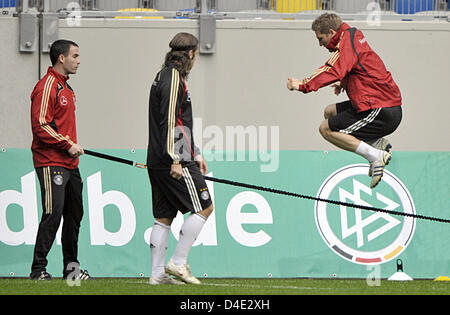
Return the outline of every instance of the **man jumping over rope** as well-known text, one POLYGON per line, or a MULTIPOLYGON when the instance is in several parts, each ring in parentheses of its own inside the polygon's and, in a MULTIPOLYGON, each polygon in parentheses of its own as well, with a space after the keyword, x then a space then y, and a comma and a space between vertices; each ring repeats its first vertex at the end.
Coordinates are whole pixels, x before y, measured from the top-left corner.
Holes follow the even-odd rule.
POLYGON ((350 100, 339 103, 328 105, 324 111, 324 120, 321 124, 319 130, 321 134, 325 139, 339 148, 359 154, 370 162, 369 174, 372 178, 370 187, 374 188, 380 181, 385 167, 391 159, 391 144, 383 137, 390 134, 396 130, 402 120, 401 94, 399 89, 380 57, 371 49, 366 39, 361 31, 344 23, 340 17, 335 14, 325 13, 317 18, 312 25, 312 29, 316 34, 320 46, 323 46, 333 53, 332 57, 309 78, 300 81, 295 78, 289 78, 287 84, 289 90, 296 90, 307 93, 337 82, 334 86, 336 96, 345 90, 350 100))

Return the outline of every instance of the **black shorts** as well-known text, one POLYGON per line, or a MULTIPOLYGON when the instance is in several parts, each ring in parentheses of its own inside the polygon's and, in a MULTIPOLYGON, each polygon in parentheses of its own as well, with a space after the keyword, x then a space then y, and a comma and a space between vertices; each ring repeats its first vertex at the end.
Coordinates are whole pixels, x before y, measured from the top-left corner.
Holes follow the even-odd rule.
POLYGON ((197 213, 209 207, 212 203, 211 197, 203 175, 195 162, 189 162, 183 165, 183 177, 180 179, 174 179, 170 174, 170 169, 156 169, 148 168, 148 172, 150 180, 152 192, 153 216, 156 218, 175 218, 178 210, 183 214, 188 212, 197 213))
POLYGON ((333 116, 328 119, 330 130, 352 135, 358 139, 365 141, 375 140, 390 134, 396 130, 402 119, 402 110, 401 106, 378 108, 358 113, 352 105, 351 101, 347 101, 336 104, 337 115, 333 116))

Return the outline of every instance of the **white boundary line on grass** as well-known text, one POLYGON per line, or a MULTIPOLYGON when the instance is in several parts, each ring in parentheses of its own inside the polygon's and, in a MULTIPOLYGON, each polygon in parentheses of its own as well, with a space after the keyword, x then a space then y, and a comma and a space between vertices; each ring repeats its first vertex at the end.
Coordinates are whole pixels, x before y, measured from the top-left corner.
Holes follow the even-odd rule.
POLYGON ((331 288, 308 287, 287 286, 276 286, 272 285, 264 286, 260 285, 242 284, 222 284, 206 283, 202 283, 202 285, 212 286, 233 287, 244 287, 249 288, 266 289, 264 288, 273 289, 284 289, 305 290, 331 290, 331 288))
MULTIPOLYGON (((264 288, 271 289, 283 289, 304 290, 330 290, 333 288, 314 287, 310 287, 288 286, 279 286, 269 285, 265 286, 263 285, 241 284, 229 284, 225 283, 221 284, 217 283, 206 283, 202 282, 200 285, 208 286, 227 287, 243 287, 247 288, 266 289, 264 288)), ((144 281, 140 280, 138 281, 129 281, 126 283, 144 284, 148 284, 148 281, 144 281)))

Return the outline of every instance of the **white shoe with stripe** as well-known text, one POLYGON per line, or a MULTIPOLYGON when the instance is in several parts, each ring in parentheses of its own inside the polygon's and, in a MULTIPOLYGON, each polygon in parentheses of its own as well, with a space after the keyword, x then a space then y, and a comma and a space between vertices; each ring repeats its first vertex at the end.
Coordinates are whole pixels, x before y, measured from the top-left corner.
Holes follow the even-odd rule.
POLYGON ((192 275, 189 264, 181 265, 176 265, 174 264, 172 259, 171 258, 167 264, 166 263, 165 270, 167 273, 176 277, 187 283, 194 284, 201 284, 201 283, 197 278, 192 275))
POLYGON ((165 274, 161 277, 155 277, 151 276, 149 280, 149 284, 152 285, 166 284, 175 285, 180 285, 184 284, 184 283, 173 278, 166 274, 165 274))
POLYGON ((372 179, 371 183, 370 188, 373 188, 378 185, 383 175, 383 172, 385 167, 389 162, 391 158, 391 152, 385 151, 384 151, 381 157, 379 157, 375 162, 371 163, 372 173, 372 179))
MULTIPOLYGON (((386 139, 382 137, 372 142, 366 142, 370 145, 375 148, 379 150, 391 152, 392 146, 390 142, 386 139)), ((373 168, 373 164, 371 163, 369 167, 368 177, 372 177, 373 168)))

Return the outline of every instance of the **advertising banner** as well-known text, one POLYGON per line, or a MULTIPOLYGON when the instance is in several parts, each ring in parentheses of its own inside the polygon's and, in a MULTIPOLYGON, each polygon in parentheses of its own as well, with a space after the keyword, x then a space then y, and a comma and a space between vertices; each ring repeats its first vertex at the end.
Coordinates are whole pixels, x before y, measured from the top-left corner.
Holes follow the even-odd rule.
MULTIPOLYGON (((450 219, 450 152, 393 152, 393 157, 379 185, 373 189, 369 188, 368 164, 359 156, 343 151, 287 151, 267 152, 245 151, 239 152, 216 151, 203 154, 209 166, 208 176, 256 185, 324 199, 391 210, 400 214, 392 214, 361 209, 214 182, 207 182, 215 208, 190 252, 189 261, 194 275, 200 277, 271 277, 366 278, 376 271, 380 277, 385 278, 395 273, 398 258, 402 260, 405 272, 413 278, 431 278, 450 274, 450 224, 407 216, 416 214, 436 218, 450 219)), ((84 216, 81 224, 79 242, 79 262, 93 277, 149 277, 151 270, 149 238, 154 221, 152 214, 151 189, 147 171, 115 162, 85 155, 80 157, 80 170, 83 181, 84 216)), ((42 213, 40 188, 29 149, 5 149, 0 154, 0 276, 29 276, 36 234, 42 213)), ((55 277, 62 276, 62 249, 59 231, 48 257, 49 263, 47 271, 55 277)), ((143 163, 146 161, 146 150, 98 150, 97 151, 143 163)), ((172 255, 183 219, 181 213, 172 223, 167 259, 172 255)))

